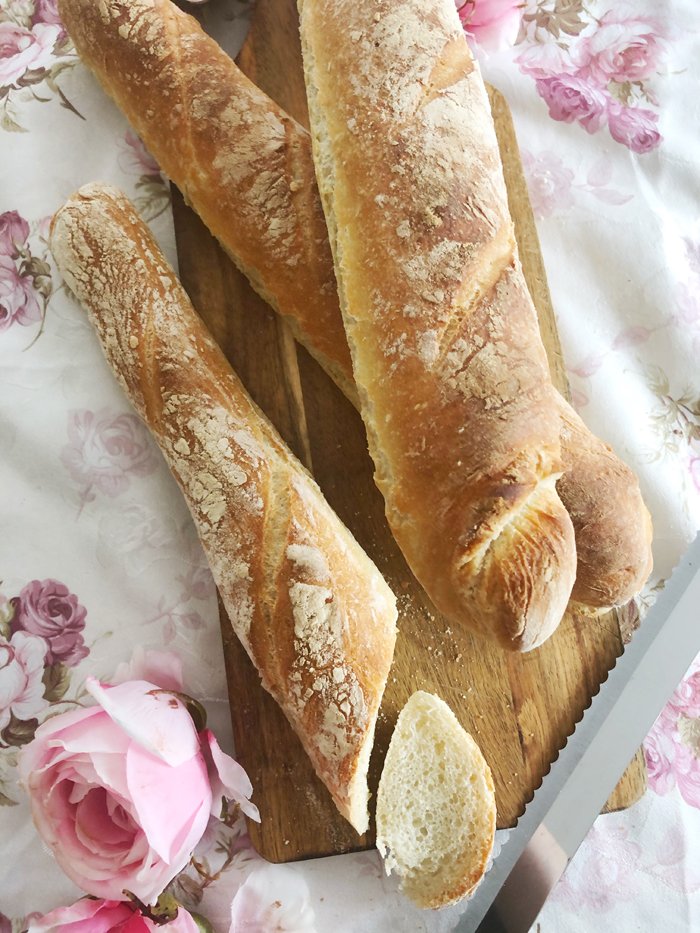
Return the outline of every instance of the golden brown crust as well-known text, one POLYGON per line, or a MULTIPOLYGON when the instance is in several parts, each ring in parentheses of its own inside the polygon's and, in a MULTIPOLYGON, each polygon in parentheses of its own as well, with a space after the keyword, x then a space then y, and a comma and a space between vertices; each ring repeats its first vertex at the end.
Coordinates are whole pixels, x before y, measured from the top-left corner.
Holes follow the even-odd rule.
POLYGON ((526 650, 540 644, 560 622, 575 579, 575 546, 571 521, 554 488, 561 469, 558 412, 535 314, 516 255, 497 146, 483 82, 469 52, 452 0, 382 2, 303 0, 300 5, 302 42, 317 177, 328 223, 345 326, 370 446, 392 531, 416 575, 440 611, 515 650, 526 650))
POLYGON ((152 431, 186 497, 232 625, 260 673, 263 684, 282 707, 339 808, 360 833, 367 829, 366 761, 395 643, 396 601, 375 567, 331 510, 313 480, 285 446, 276 431, 255 406, 192 307, 177 278, 128 200, 116 189, 91 184, 79 190, 53 218, 51 250, 69 286, 88 309, 107 358, 123 388, 152 431))
POLYGON ((652 569, 652 530, 651 519, 642 499, 637 478, 631 469, 616 456, 610 447, 593 435, 573 409, 562 399, 559 406, 562 426, 562 452, 564 472, 557 484, 558 490, 570 513, 576 532, 577 558, 577 575, 571 598, 587 607, 602 609, 623 604, 640 592, 652 569))
POLYGON ((332 321, 338 314, 334 273, 322 209, 314 185, 309 135, 247 79, 220 47, 202 31, 198 23, 167 0, 60 0, 60 13, 79 54, 126 115, 160 165, 264 299, 287 318, 295 335, 331 374, 343 391, 354 396, 349 351, 344 341, 334 340, 332 321))

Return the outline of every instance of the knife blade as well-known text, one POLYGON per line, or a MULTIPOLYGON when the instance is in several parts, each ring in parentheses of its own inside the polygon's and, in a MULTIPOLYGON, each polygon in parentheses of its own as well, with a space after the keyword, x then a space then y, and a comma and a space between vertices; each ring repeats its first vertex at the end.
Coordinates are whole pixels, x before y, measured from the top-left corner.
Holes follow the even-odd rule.
POLYGON ((593 700, 493 863, 456 928, 454 933, 525 933, 530 930, 550 893, 568 865, 639 746, 700 649, 700 539, 698 535, 593 700))

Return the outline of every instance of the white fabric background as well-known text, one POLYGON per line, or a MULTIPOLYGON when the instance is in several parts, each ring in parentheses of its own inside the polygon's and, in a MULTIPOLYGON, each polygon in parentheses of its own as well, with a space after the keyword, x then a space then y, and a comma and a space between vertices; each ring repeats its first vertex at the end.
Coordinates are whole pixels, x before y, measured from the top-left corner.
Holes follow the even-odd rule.
MULTIPOLYGON (((530 78, 513 63, 519 48, 483 58, 484 75, 503 91, 512 108, 539 219, 539 232, 575 400, 587 424, 616 448, 638 473, 655 524, 655 579, 667 577, 700 523, 700 436, 692 435, 693 406, 700 397, 700 270, 693 267, 692 244, 700 243, 698 117, 698 10, 694 0, 664 6, 639 0, 634 11, 659 18, 669 47, 654 81, 663 142, 655 152, 637 156, 602 132, 589 135, 578 125, 552 121, 530 78)), ((43 332, 31 347, 39 326, 15 324, 0 332, 0 484, 2 507, 0 591, 9 600, 30 581, 52 578, 63 582, 87 610, 85 638, 91 654, 72 671, 68 697, 76 697, 88 672, 107 679, 119 662, 131 658, 136 645, 164 646, 183 657, 187 691, 207 701, 213 726, 226 748, 230 734, 215 598, 186 508, 161 456, 153 449, 148 472, 142 475, 122 463, 119 494, 84 489, 64 463, 76 412, 93 411, 106 422, 130 411, 78 306, 65 294, 56 271, 43 332)), ((600 818, 541 919, 541 931, 686 930, 700 927, 700 797, 692 806, 675 785, 662 796, 653 789, 628 812, 600 818)), ((30 89, 15 88, 10 95, 15 116, 26 132, 0 131, 0 212, 16 211, 30 223, 32 255, 44 254, 45 220, 79 184, 94 180, 113 181, 133 197, 150 196, 146 216, 161 208, 164 190, 120 115, 80 64, 62 72, 56 81, 85 119, 66 109, 46 82, 34 86, 47 101, 33 99, 30 89)), ((312 904, 318 931, 451 931, 461 908, 428 915, 413 909, 382 874, 377 855, 368 853, 293 866, 287 901, 312 904)), ((21 927, 22 916, 70 902, 79 895, 42 848, 14 774, 12 752, 0 749, 0 782, 18 805, 0 807, 0 911, 21 927)), ((228 869, 207 888, 199 908, 222 931, 227 930, 231 896, 257 862, 243 840, 228 869)), ((168 257, 175 262, 171 217, 166 210, 152 224, 168 257)), ((98 437, 79 448, 88 475, 104 454, 98 437)), ((16 15, 20 3, 1 0, 0 21, 16 15)), ((616 3, 590 4, 598 17, 616 3)))

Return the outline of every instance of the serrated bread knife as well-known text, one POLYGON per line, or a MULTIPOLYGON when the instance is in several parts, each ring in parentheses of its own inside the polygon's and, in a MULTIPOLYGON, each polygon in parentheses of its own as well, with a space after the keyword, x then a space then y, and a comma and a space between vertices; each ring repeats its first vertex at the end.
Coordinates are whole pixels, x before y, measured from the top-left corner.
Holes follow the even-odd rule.
POLYGON ((642 741, 700 649, 700 539, 698 535, 597 694, 495 860, 457 926, 454 933, 525 933, 531 929, 550 892, 568 865, 642 741))

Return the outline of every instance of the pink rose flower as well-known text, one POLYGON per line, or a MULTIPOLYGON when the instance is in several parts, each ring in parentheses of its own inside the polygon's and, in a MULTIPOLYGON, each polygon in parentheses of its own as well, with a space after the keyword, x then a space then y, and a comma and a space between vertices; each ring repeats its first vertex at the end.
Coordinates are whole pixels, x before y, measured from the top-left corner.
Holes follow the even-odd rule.
POLYGON ((674 762, 676 754, 676 745, 670 733, 673 726, 672 720, 664 719, 663 712, 643 743, 649 786, 652 791, 660 796, 664 796, 672 790, 675 784, 674 767, 674 762))
POLYGON ((29 234, 29 225, 26 220, 19 215, 17 211, 11 211, 0 214, 0 255, 15 258, 18 256, 18 247, 23 246, 26 241, 29 234))
POLYGON ((0 23, 0 87, 13 86, 29 70, 35 70, 46 67, 51 63, 53 47, 61 32, 60 28, 55 24, 38 23, 30 30, 6 21, 0 23))
POLYGON ((6 728, 13 714, 16 719, 25 721, 34 718, 44 711, 48 705, 44 697, 44 685, 42 681, 46 644, 42 639, 23 632, 15 632, 9 641, 0 636, 0 731, 6 728))
POLYGON ((86 610, 64 584, 52 579, 42 581, 34 580, 27 584, 13 601, 15 612, 12 622, 12 631, 23 631, 43 638, 47 647, 45 660, 46 666, 60 662, 72 668, 88 655, 89 650, 84 644, 82 634, 85 627, 86 610))
POLYGON ((202 600, 206 600, 215 596, 215 585, 209 566, 203 562, 191 564, 186 573, 177 577, 182 587, 183 598, 202 600))
POLYGON ((154 446, 142 422, 134 414, 124 413, 113 415, 107 408, 96 412, 85 410, 69 412, 68 432, 69 442, 62 450, 61 460, 75 482, 82 487, 87 498, 95 498, 89 492, 95 488, 108 496, 115 497, 128 487, 131 476, 147 476, 157 468, 158 459, 154 446))
POLYGON ((50 24, 54 24, 63 28, 63 26, 58 9, 57 0, 34 0, 34 13, 32 17, 32 23, 35 25, 39 23, 50 24))
POLYGON ((559 75, 568 74, 574 74, 577 70, 577 66, 571 59, 567 50, 562 49, 555 41, 541 43, 533 43, 529 45, 515 58, 515 62, 523 73, 527 74, 534 78, 548 78, 559 75))
POLYGON ((278 865, 269 864, 252 872, 236 892, 231 905, 231 925, 228 933, 270 933, 274 931, 281 933, 316 933, 315 916, 311 905, 308 887, 304 879, 291 869, 278 865))
POLYGON ((550 116, 555 120, 570 123, 577 121, 590 133, 597 132, 605 122, 608 98, 602 90, 581 77, 570 75, 558 75, 547 78, 536 79, 537 91, 547 104, 550 116))
POLYGON ((517 38, 522 14, 522 0, 457 0, 459 15, 465 30, 482 47, 489 50, 497 50, 512 46, 517 38))
POLYGON ((523 149, 522 155, 533 211, 538 218, 548 217, 557 210, 565 210, 571 207, 574 202, 572 187, 575 175, 554 152, 542 152, 537 157, 523 149))
POLYGON ((639 107, 624 107, 616 102, 611 102, 608 111, 609 128, 612 138, 639 154, 648 153, 658 146, 662 138, 657 129, 658 115, 651 110, 639 107))
POLYGON ((198 928, 193 918, 183 907, 179 907, 175 919, 168 923, 158 925, 143 915, 132 905, 120 901, 83 898, 69 907, 58 908, 43 916, 29 923, 27 933, 160 933, 198 933, 198 928))
POLYGON ((685 802, 691 806, 700 809, 700 761, 689 746, 681 744, 677 746, 677 753, 674 765, 675 776, 678 789, 685 802))
MULTIPOLYGON (((641 846, 628 836, 628 831, 624 826, 615 825, 615 819, 606 818, 595 822, 584 842, 575 861, 570 865, 553 892, 553 900, 566 904, 571 911, 584 910, 601 914, 606 913, 622 902, 632 900, 637 894, 636 888, 643 876, 639 868, 642 852, 641 846)), ((610 924, 601 922, 600 929, 609 930, 610 924)))
POLYGON ((0 933, 12 933, 12 924, 10 920, 4 914, 0 913, 0 933))
MULTIPOLYGON (((200 737, 182 700, 145 681, 134 681, 110 688, 89 677, 85 686, 98 705, 53 717, 38 728, 34 740, 22 750, 18 767, 29 794, 35 825, 68 877, 87 893, 111 900, 122 900, 127 890, 145 903, 153 903, 169 882, 184 868, 207 826, 210 814, 218 816, 222 808, 222 792, 235 797, 242 782, 233 788, 229 777, 246 775, 242 768, 222 753, 211 733, 200 737), (228 772, 222 775, 216 770, 220 765, 228 772)), ((254 817, 258 810, 245 798, 236 801, 254 817)))
POLYGON ((589 36, 583 38, 576 44, 573 55, 579 67, 594 81, 605 86, 611 80, 620 83, 644 80, 656 71, 665 53, 665 43, 659 35, 659 24, 648 18, 632 15, 627 16, 619 12, 608 11, 602 18, 597 29, 589 36))
POLYGON ((668 703, 668 707, 676 715, 681 714, 689 718, 700 717, 700 666, 693 665, 684 679, 675 691, 668 703))
POLYGON ((0 332, 7 329, 15 322, 24 326, 40 320, 42 316, 41 307, 32 280, 30 276, 21 276, 18 272, 14 261, 10 256, 0 254, 0 332))

